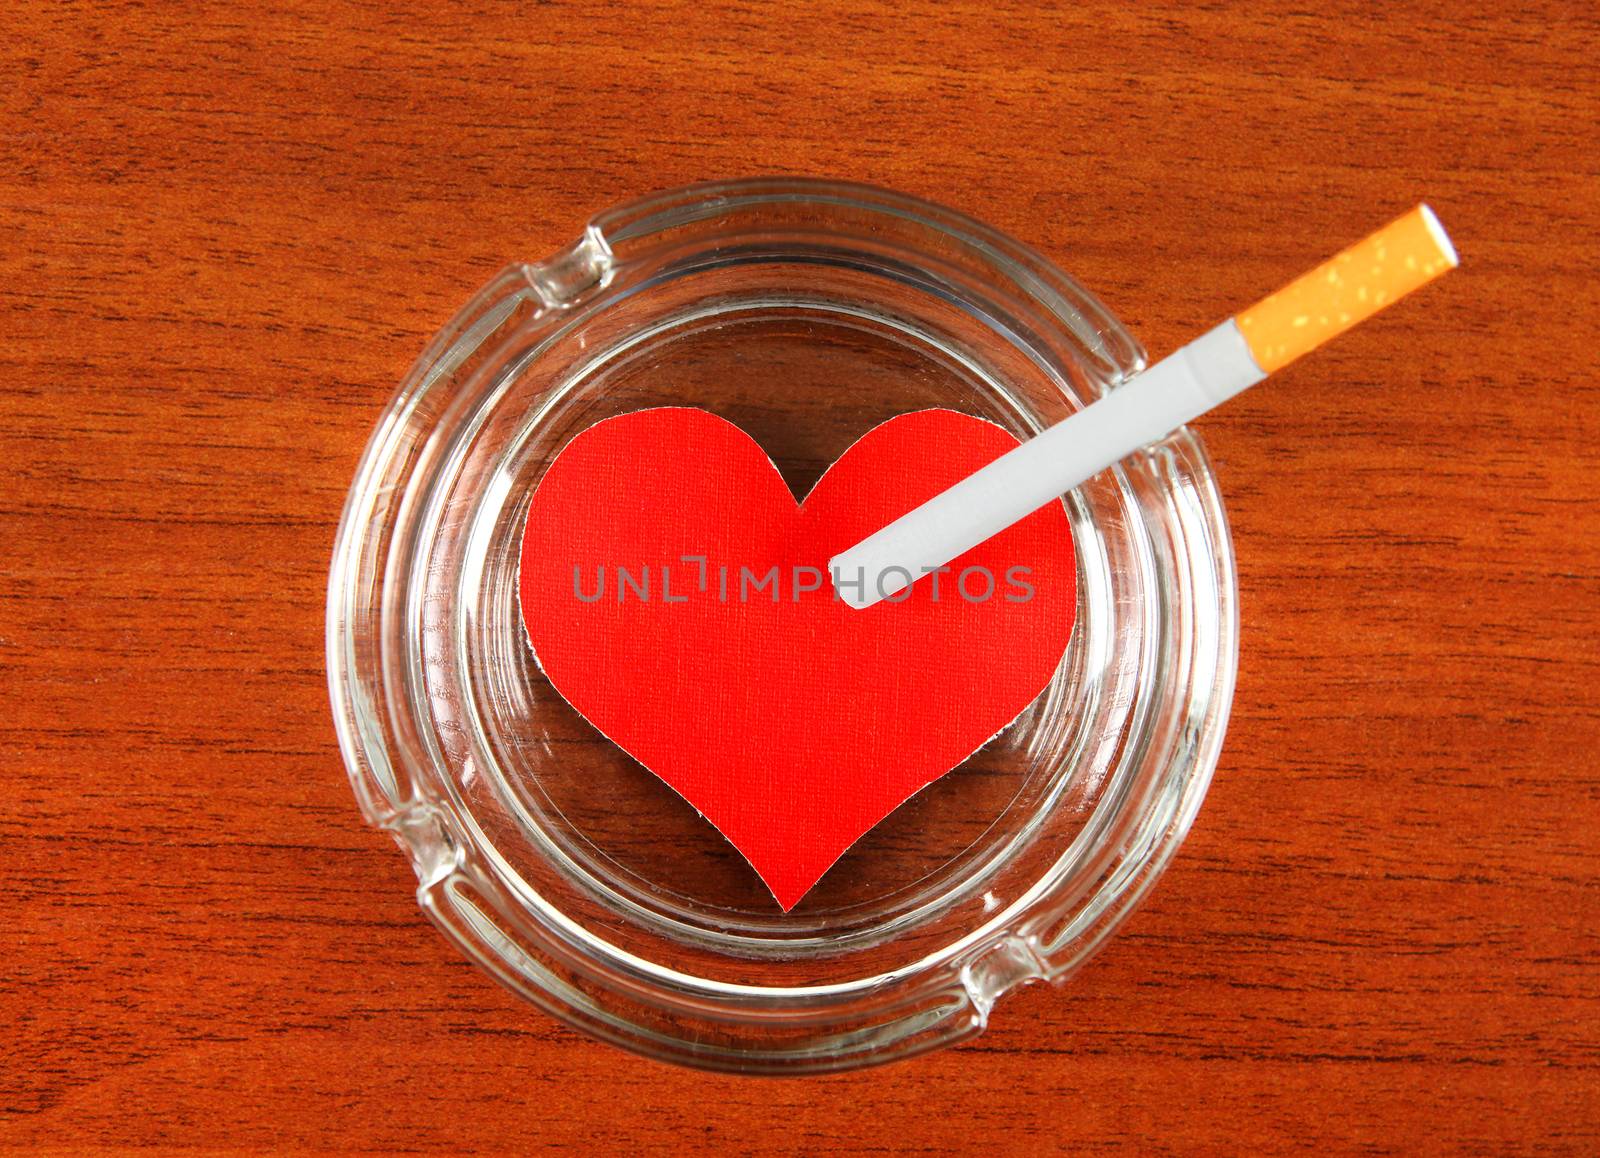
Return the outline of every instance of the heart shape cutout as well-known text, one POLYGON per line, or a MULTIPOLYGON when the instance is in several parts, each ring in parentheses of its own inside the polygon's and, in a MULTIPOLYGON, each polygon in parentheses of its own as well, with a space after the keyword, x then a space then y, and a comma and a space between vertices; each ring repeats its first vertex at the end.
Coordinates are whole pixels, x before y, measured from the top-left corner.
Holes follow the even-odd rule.
POLYGON ((827 572, 829 558, 1019 444, 993 423, 949 410, 925 410, 895 417, 866 433, 824 475, 801 504, 756 442, 730 422, 695 408, 655 408, 601 421, 575 436, 548 467, 532 497, 521 550, 520 597, 526 631, 538 662, 555 689, 594 726, 682 795, 742 853, 787 912, 856 840, 919 790, 967 758, 1009 725, 1049 682, 1067 646, 1076 610, 1075 563, 1064 505, 1052 503, 955 561, 950 572, 918 581, 903 600, 855 611, 837 598, 827 572))

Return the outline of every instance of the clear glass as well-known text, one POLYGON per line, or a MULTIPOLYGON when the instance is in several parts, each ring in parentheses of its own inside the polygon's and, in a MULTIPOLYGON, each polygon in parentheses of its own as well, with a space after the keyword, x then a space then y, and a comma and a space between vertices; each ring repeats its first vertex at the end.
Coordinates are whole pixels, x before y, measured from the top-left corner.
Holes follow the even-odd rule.
POLYGON ((981 1031, 998 997, 1025 981, 1065 979, 1096 951, 1158 877, 1196 813, 1221 747, 1237 657, 1234 569, 1223 510, 1199 440, 1184 430, 1066 496, 1079 562, 1080 607, 1072 641, 1053 682, 1009 729, 954 771, 912 798, 854 848, 786 915, 737 853, 672 790, 599 735, 548 686, 525 643, 515 585, 520 532, 531 493, 552 458, 578 430, 613 415, 660 404, 704 406, 743 427, 770 453, 798 495, 862 432, 896 414, 937 405, 970 412, 1026 437, 1098 397, 1144 365, 1140 346, 1087 292, 1032 251, 959 214, 875 187, 773 179, 705 185, 662 194, 599 214, 572 245, 544 261, 507 267, 433 341, 389 405, 365 453, 344 514, 330 580, 327 665, 340 743, 362 811, 412 856, 421 907, 475 962, 536 1005, 597 1036, 664 1060, 735 1071, 798 1072, 852 1068, 948 1044, 981 1031))

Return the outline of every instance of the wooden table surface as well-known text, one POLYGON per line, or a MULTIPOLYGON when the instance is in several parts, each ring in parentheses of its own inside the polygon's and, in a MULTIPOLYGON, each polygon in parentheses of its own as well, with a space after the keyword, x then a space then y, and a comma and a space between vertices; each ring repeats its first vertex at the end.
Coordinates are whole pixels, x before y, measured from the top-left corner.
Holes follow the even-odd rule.
POLYGON ((0 987, 0 1143, 10 1146, 303 1149, 1019 1153, 1066 1149, 1595 1153, 1600 1146, 1600 520, 1599 516, 1600 35, 1593 6, 1351 5, 1073 5, 1051 13, 986 4, 766 6, 686 4, 355 6, 11 5, 0 19, 0 472, 0 772, 6 783, 0 852, 7 894, 0 987), (783 1081, 707 1076, 643 1060, 586 1039, 522 1005, 473 969, 415 911, 408 862, 357 815, 329 723, 322 656, 324 578, 340 504, 378 409, 432 332, 501 264, 551 252, 603 205, 695 179, 776 172, 861 178, 948 203, 1032 242, 1089 286, 1160 354, 1425 196, 1454 233, 1462 270, 1203 422, 1236 530, 1243 619, 1241 673, 1229 739, 1207 805, 1170 873, 1109 949, 1068 985, 1010 995, 975 1044, 859 1075, 783 1081))

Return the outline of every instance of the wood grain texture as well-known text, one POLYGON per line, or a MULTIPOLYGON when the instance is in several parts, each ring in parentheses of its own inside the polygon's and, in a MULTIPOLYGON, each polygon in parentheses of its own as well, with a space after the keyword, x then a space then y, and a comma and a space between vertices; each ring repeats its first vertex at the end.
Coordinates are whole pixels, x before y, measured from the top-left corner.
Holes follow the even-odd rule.
POLYGON ((0 18, 0 539, 1 859, 8 895, 0 985, 0 1143, 10 1147, 791 1152, 1269 1152, 1316 1144, 1337 1152, 1594 1153, 1600 1146, 1600 512, 1600 356, 1600 33, 1592 5, 1206 5, 751 5, 485 5, 9 6, 0 18), (1243 606, 1242 676, 1220 774, 1177 864, 1111 948, 1068 986, 1008 996, 977 1043, 886 1069, 812 1081, 751 1081, 678 1071, 590 1042, 523 1006, 472 969, 415 912, 408 864, 356 815, 327 717, 321 649, 324 576, 342 498, 377 410, 427 338, 501 263, 551 252, 595 209, 658 187, 761 171, 873 180, 973 212, 1051 254, 1162 353, 1425 196, 1458 240, 1462 270, 1204 422, 1235 526, 1243 606))

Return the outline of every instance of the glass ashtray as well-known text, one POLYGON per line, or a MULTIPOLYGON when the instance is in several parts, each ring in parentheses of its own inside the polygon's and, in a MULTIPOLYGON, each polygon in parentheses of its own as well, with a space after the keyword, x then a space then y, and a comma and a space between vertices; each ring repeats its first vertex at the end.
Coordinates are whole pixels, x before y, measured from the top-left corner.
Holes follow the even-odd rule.
POLYGON ((535 1005, 598 1037, 663 1060, 729 1071, 792 1073, 853 1068, 943 1046, 981 1032, 998 998, 1023 982, 1066 979, 1101 946, 1161 874, 1197 811, 1219 753, 1238 660, 1234 564, 1222 505, 1199 439, 1182 430, 1064 496, 1078 559, 1078 612, 1069 648, 1049 685, 1012 725, 953 771, 913 796, 846 853, 792 911, 783 913, 749 865, 689 804, 580 717, 545 680, 524 635, 517 595, 518 548, 532 493, 557 452, 582 429, 616 415, 661 405, 703 407, 743 428, 769 453, 798 497, 864 432, 899 413, 941 406, 986 418, 1024 439, 1113 389, 1145 364, 1138 342, 1085 290, 1026 247, 956 212, 874 187, 787 179, 714 183, 663 193, 601 213, 559 254, 505 269, 437 336, 388 405, 366 449, 344 513, 330 578, 327 645, 331 696, 343 756, 366 819, 393 834, 414 862, 422 910, 480 966, 535 1005))

